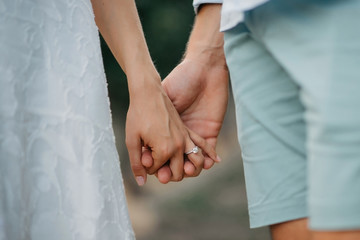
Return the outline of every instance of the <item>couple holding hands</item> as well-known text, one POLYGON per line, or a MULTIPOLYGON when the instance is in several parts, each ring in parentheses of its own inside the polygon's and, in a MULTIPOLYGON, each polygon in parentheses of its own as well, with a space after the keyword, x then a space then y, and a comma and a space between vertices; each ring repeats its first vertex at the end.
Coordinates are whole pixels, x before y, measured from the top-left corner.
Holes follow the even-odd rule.
POLYGON ((134 239, 128 212, 116 150, 98 35, 99 30, 127 76, 130 98, 126 127, 126 142, 133 172, 139 185, 145 185, 147 174, 155 174, 160 182, 179 181, 186 177, 195 177, 221 160, 215 151, 216 141, 224 118, 228 95, 228 78, 230 74, 236 109, 238 135, 243 157, 251 227, 270 226, 273 240, 292 239, 336 240, 360 239, 360 149, 359 78, 358 64, 360 60, 360 31, 357 25, 360 14, 360 2, 355 0, 195 0, 196 19, 183 60, 162 82, 149 54, 134 1, 124 0, 86 0, 72 1, 6 0, 0 3, 0 193, 0 239, 134 239))

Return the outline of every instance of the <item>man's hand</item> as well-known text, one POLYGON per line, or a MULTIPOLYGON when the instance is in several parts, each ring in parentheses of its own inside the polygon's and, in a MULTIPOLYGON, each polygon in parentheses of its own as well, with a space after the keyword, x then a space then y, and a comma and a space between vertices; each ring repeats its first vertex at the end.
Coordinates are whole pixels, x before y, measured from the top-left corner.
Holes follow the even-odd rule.
MULTIPOLYGON (((162 83, 165 90, 180 116, 185 125, 206 140, 209 144, 215 148, 217 137, 221 128, 226 110, 228 97, 228 73, 223 48, 223 34, 219 32, 220 24, 220 18, 221 4, 204 4, 200 9, 197 15, 194 27, 189 40, 184 60, 172 71, 162 83)), ((157 171, 157 176, 160 182, 165 183, 170 181, 171 171, 167 165, 165 165, 157 171)), ((184 166, 185 177, 193 177, 199 174, 194 165, 189 161, 185 161, 184 166)), ((142 160, 143 166, 152 166, 152 161, 151 156, 148 150, 143 150, 142 160)), ((203 168, 208 169, 213 166, 214 160, 205 155, 205 159, 203 168)))
MULTIPOLYGON (((197 133, 215 148, 218 135, 220 131, 226 110, 228 98, 228 72, 225 66, 208 66, 199 61, 186 59, 175 68, 163 82, 163 86, 170 99, 179 113, 182 120, 187 127, 197 133)), ((204 168, 209 169, 215 162, 207 157, 205 159, 204 168)))
MULTIPOLYGON (((193 30, 190 37, 184 59, 167 77, 162 83, 165 90, 181 117, 186 126, 191 129, 205 139, 213 146, 215 147, 218 135, 220 131, 226 110, 228 98, 228 70, 226 64, 223 47, 224 42, 223 37, 223 33, 219 33, 221 4, 203 4, 200 9, 197 15, 193 30)), ((209 168, 215 163, 207 158, 204 164, 205 169, 209 168)))
MULTIPOLYGON (((228 93, 228 73, 223 48, 223 34, 219 32, 220 22, 220 15, 221 5, 217 4, 204 4, 201 8, 196 17, 196 21, 188 44, 184 60, 174 69, 162 83, 165 90, 180 116, 185 125, 206 140, 211 146, 215 147, 217 139, 224 117, 227 105, 228 93)), ((157 176, 160 182, 165 183, 170 181, 171 171, 167 165, 165 165, 157 171, 157 176)), ((185 161, 184 166, 185 177, 193 177, 198 175, 199 173, 191 161, 185 161)), ((149 150, 143 148, 142 160, 142 164, 147 167, 152 166, 152 160, 149 150)), ((213 166, 215 160, 205 156, 205 160, 203 168, 208 169, 213 166)), ((192 157, 193 153, 187 156, 192 157)))

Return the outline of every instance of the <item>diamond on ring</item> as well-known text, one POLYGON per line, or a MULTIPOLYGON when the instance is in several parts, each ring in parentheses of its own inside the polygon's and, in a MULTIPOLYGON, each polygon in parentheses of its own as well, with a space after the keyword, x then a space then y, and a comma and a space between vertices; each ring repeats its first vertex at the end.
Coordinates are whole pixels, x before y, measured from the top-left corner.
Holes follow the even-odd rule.
POLYGON ((199 148, 200 147, 196 146, 194 148, 189 151, 185 153, 187 155, 192 153, 196 153, 195 154, 199 152, 199 148))

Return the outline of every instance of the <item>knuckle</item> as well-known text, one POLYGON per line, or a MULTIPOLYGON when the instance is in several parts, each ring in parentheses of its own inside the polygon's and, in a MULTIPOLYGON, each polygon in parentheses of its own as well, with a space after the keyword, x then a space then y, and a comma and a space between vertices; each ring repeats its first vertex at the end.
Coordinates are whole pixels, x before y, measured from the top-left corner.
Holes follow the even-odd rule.
POLYGON ((197 161, 192 161, 192 162, 197 169, 202 169, 204 165, 205 158, 202 156, 197 159, 195 160, 197 161))
POLYGON ((204 162, 199 162, 195 164, 194 165, 196 169, 203 169, 204 165, 204 162))
POLYGON ((171 153, 171 149, 169 145, 167 144, 162 145, 159 149, 159 151, 158 156, 163 159, 166 159, 170 157, 171 153))
POLYGON ((203 167, 205 162, 205 158, 202 156, 200 161, 199 162, 198 166, 201 170, 203 167))
POLYGON ((180 140, 176 140, 174 143, 174 147, 176 151, 183 151, 184 149, 184 142, 180 140))
POLYGON ((181 175, 177 175, 179 176, 173 176, 173 180, 174 182, 178 182, 182 180, 183 180, 183 176, 181 175))
POLYGON ((125 139, 125 143, 128 148, 132 147, 133 143, 130 139, 131 138, 127 137, 125 139))
POLYGON ((203 147, 206 147, 207 145, 207 143, 205 139, 201 138, 200 137, 198 144, 203 147))
POLYGON ((199 169, 197 168, 202 168, 204 165, 205 158, 202 156, 197 157, 199 158, 194 159, 191 161, 192 163, 195 167, 195 168, 199 169))

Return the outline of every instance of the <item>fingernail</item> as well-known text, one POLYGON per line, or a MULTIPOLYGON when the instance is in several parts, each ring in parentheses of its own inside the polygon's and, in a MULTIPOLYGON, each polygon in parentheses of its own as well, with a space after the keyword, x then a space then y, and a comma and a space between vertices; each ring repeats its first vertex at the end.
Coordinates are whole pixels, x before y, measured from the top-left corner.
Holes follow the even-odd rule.
POLYGON ((217 154, 216 160, 217 158, 217 162, 221 162, 222 160, 217 154))
POLYGON ((137 183, 139 186, 143 186, 145 184, 144 177, 140 176, 137 176, 136 179, 137 183))

